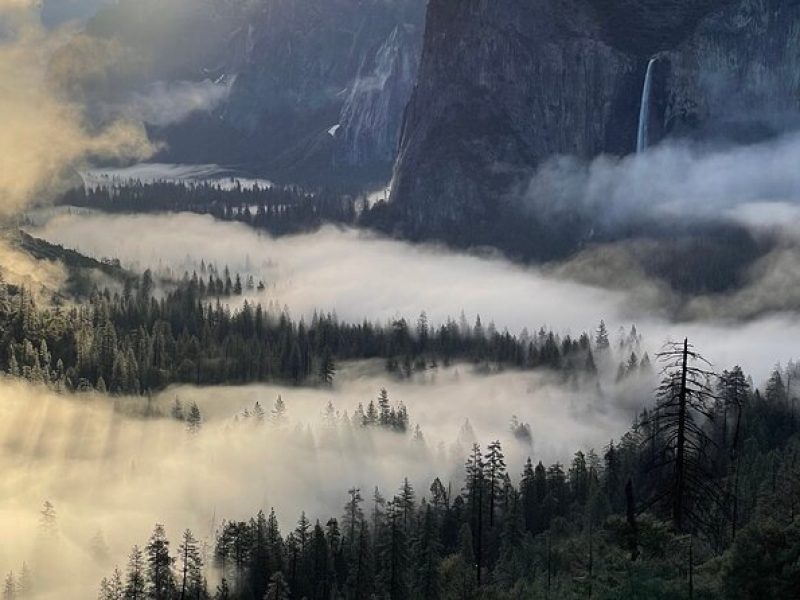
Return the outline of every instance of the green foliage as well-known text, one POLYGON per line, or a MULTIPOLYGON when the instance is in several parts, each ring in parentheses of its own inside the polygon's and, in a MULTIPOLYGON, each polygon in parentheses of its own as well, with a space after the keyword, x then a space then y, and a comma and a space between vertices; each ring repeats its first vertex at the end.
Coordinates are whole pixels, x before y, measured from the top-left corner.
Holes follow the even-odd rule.
MULTIPOLYGON (((5 311, 0 307, 0 367, 10 374, 62 390, 85 391, 96 389, 116 394, 144 394, 177 382, 204 385, 274 381, 298 385, 307 383, 332 384, 339 360, 382 359, 397 377, 410 377, 416 372, 458 360, 471 362, 481 369, 550 367, 560 370, 564 378, 595 377, 595 372, 584 370, 585 359, 592 349, 579 341, 542 331, 533 338, 513 337, 507 332, 487 333, 461 329, 452 319, 418 339, 411 335, 403 318, 386 327, 365 322, 357 326, 339 322, 334 315, 315 315, 309 324, 294 321, 284 312, 245 300, 241 309, 232 311, 214 296, 224 295, 231 275, 206 285, 202 277, 186 275, 181 282, 160 282, 168 291, 158 299, 154 296, 157 284, 149 271, 136 281, 129 281, 122 293, 94 291, 88 304, 68 309, 38 309, 30 290, 0 284, 8 299, 5 311)), ((384 407, 382 398, 377 419, 384 427, 391 420, 401 432, 408 425, 404 407, 384 407)), ((231 283, 232 294, 239 288, 231 283)))

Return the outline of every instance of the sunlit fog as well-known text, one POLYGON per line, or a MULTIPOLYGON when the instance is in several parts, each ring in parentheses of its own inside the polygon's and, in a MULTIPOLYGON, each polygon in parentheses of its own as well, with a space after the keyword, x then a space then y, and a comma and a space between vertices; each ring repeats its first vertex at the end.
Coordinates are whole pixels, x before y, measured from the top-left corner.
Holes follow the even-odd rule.
POLYGON ((408 0, 0 0, 0 594, 3 600, 318 600, 789 599, 798 589, 800 462, 800 4, 790 0, 479 2, 408 0))

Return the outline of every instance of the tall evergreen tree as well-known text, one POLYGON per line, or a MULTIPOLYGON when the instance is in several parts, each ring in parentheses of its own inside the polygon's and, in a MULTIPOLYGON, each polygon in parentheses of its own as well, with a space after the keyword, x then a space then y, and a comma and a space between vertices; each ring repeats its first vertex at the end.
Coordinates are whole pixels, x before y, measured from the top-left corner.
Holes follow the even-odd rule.
POLYGON ((191 531, 187 529, 184 531, 182 541, 178 550, 180 574, 180 600, 195 599, 200 598, 204 590, 203 563, 198 544, 191 531))
POLYGON ((488 523, 489 527, 494 527, 495 523, 496 505, 497 499, 501 496, 503 489, 502 483, 506 470, 505 458, 502 449, 500 441, 495 441, 489 444, 487 452, 484 458, 484 469, 487 488, 488 500, 488 523))
POLYGON ((423 510, 419 527, 412 543, 413 577, 412 591, 414 597, 427 600, 438 600, 441 593, 439 579, 439 570, 442 550, 438 522, 434 511, 430 505, 426 505, 423 510))
POLYGON ((176 589, 172 568, 174 561, 169 552, 169 541, 162 525, 157 524, 145 549, 145 558, 147 566, 147 597, 153 600, 172 600, 176 589))
POLYGON ((126 576, 124 596, 126 600, 144 600, 147 594, 146 565, 144 555, 138 546, 134 546, 129 556, 126 576))
POLYGON ((483 458, 480 447, 477 443, 473 445, 471 454, 466 463, 466 475, 464 491, 470 517, 471 530, 473 535, 473 548, 475 559, 475 578, 477 586, 481 587, 483 564, 484 525, 484 518, 486 494, 486 485, 483 458))
POLYGON ((279 571, 272 575, 264 600, 290 600, 291 596, 289 585, 282 573, 279 571))

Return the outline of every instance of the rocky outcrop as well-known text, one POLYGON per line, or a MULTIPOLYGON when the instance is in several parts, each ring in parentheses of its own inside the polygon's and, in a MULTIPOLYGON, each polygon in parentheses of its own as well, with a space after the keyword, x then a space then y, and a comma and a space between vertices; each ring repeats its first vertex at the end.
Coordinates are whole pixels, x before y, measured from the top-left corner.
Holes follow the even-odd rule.
POLYGON ((340 164, 353 167, 391 164, 395 159, 403 114, 412 92, 416 80, 422 39, 422 28, 412 24, 403 24, 395 27, 387 39, 376 53, 365 57, 358 75, 350 87, 338 124, 330 132, 337 139, 335 160, 340 164))
POLYGON ((407 112, 391 197, 404 209, 406 226, 446 229, 462 221, 491 220, 501 195, 543 158, 558 153, 589 157, 604 151, 625 152, 635 135, 638 106, 637 92, 643 73, 641 63, 605 41, 602 28, 593 8, 583 0, 504 0, 493 2, 478 0, 430 0, 419 82, 407 112))
POLYGON ((333 179, 351 181, 376 176, 385 184, 393 164, 403 112, 413 89, 421 49, 426 0, 195 0, 149 0, 120 0, 97 15, 87 26, 91 34, 112 38, 129 47, 134 55, 146 57, 146 68, 139 79, 124 87, 137 89, 157 80, 213 81, 231 85, 226 102, 213 111, 196 111, 187 121, 149 128, 152 136, 166 143, 158 160, 176 162, 211 162, 237 166, 267 175, 270 179, 299 183, 329 182, 333 179))
POLYGON ((391 167, 403 110, 408 101, 416 75, 424 9, 423 0, 402 0, 397 2, 341 0, 270 0, 252 19, 250 35, 252 39, 248 62, 240 71, 223 115, 223 121, 245 140, 249 160, 280 178, 304 180, 323 173, 347 168, 364 169, 378 164, 385 171, 391 167))
POLYGON ((748 142, 777 134, 800 126, 800 3, 783 0, 742 0, 732 3, 702 21, 691 36, 661 58, 663 75, 660 91, 663 101, 663 111, 657 123, 666 135, 691 135, 748 142))
POLYGON ((634 151, 643 81, 650 57, 658 56, 653 83, 651 137, 654 142, 666 135, 710 135, 724 131, 743 139, 778 132, 795 122, 800 106, 800 3, 790 0, 460 0, 430 0, 419 78, 405 120, 392 191, 392 206, 407 232, 433 235, 490 221, 510 207, 511 199, 540 163, 553 155, 566 154, 588 159, 603 153, 622 155, 634 151))

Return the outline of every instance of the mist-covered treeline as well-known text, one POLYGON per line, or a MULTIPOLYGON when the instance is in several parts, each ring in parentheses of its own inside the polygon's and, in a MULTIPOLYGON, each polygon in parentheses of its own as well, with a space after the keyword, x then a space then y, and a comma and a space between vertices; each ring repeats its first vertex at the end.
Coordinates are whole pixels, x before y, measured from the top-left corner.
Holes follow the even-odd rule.
MULTIPOLYGON (((338 360, 383 359, 389 371, 401 377, 456 361, 467 361, 487 371, 505 367, 527 369, 546 367, 562 372, 566 379, 597 375, 591 338, 585 333, 576 339, 542 330, 533 335, 516 336, 476 320, 475 325, 451 320, 435 328, 423 313, 414 325, 399 317, 387 325, 372 323, 346 324, 330 314, 315 314, 310 323, 292 320, 285 311, 271 311, 245 300, 242 307, 233 309, 210 295, 198 276, 187 277, 156 298, 156 283, 149 271, 137 280, 128 279, 122 292, 96 291, 88 303, 70 308, 39 308, 29 290, 0 283, 0 323, 2 327, 2 368, 10 374, 63 389, 97 390, 125 394, 137 394, 162 388, 172 383, 214 384, 274 381, 295 384, 331 384, 338 360)), ((239 275, 231 286, 228 274, 221 293, 231 287, 234 294, 243 292, 239 275)), ((607 332, 600 336, 601 350, 608 346, 607 332)))
POLYGON ((391 235, 397 234, 414 241, 437 240, 459 248, 482 246, 495 246, 519 258, 544 260, 566 256, 575 250, 588 225, 579 213, 553 216, 546 222, 497 205, 489 227, 485 214, 475 218, 464 217, 462 227, 423 234, 407 227, 399 228, 396 211, 384 199, 372 204, 363 196, 346 189, 318 189, 313 194, 296 187, 244 186, 237 182, 231 184, 216 182, 144 182, 133 180, 91 187, 71 189, 61 196, 59 204, 96 209, 111 213, 138 213, 180 211, 209 214, 221 220, 242 222, 277 235, 312 231, 327 223, 365 227, 391 235))
MULTIPOLYGON (((146 545, 132 549, 127 565, 102 581, 99 599, 160 598, 271 599, 367 599, 660 598, 784 599, 794 597, 800 586, 800 531, 797 514, 800 503, 800 448, 795 397, 785 373, 775 372, 762 392, 753 389, 739 366, 717 375, 707 370, 699 354, 688 344, 667 347, 662 354, 663 378, 652 408, 643 412, 624 437, 599 450, 577 451, 569 464, 545 465, 531 457, 522 465, 507 465, 500 441, 471 447, 460 482, 435 479, 427 490, 415 490, 406 478, 395 491, 343 489, 343 511, 326 519, 310 519, 302 512, 296 524, 282 531, 274 512, 259 512, 249 520, 222 522, 212 540, 199 541, 188 529, 172 547, 163 527, 158 524, 146 545)), ((337 428, 353 426, 345 416, 337 428)))
POLYGON ((122 184, 89 188, 77 188, 67 191, 60 199, 61 204, 102 210, 110 213, 185 212, 208 214, 222 220, 243 222, 276 235, 313 231, 325 223, 353 225, 357 222, 356 198, 341 190, 321 189, 312 194, 295 187, 243 186, 237 182, 229 186, 211 182, 151 182, 130 181, 122 184))
POLYGON ((544 207, 535 215, 504 205, 493 206, 491 218, 481 214, 463 216, 459 226, 431 232, 427 223, 412 225, 399 217, 397 207, 383 200, 371 204, 366 198, 342 189, 320 189, 312 194, 295 187, 226 185, 212 182, 161 182, 145 183, 135 180, 108 186, 72 189, 60 197, 60 204, 95 209, 114 214, 185 212, 210 215, 222 221, 240 222, 276 236, 314 231, 327 224, 359 227, 415 242, 434 241, 456 248, 495 247, 515 260, 540 262, 566 259, 590 245, 619 244, 618 251, 631 254, 628 269, 640 269, 651 278, 664 281, 675 291, 689 294, 730 291, 742 283, 747 268, 775 244, 769 235, 754 236, 746 227, 727 218, 716 220, 706 216, 695 221, 672 215, 631 215, 631 222, 599 220, 580 204, 566 203, 558 208, 544 207), (677 260, 664 260, 667 255, 677 260))

